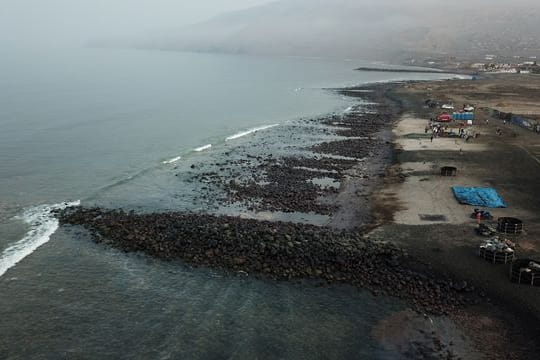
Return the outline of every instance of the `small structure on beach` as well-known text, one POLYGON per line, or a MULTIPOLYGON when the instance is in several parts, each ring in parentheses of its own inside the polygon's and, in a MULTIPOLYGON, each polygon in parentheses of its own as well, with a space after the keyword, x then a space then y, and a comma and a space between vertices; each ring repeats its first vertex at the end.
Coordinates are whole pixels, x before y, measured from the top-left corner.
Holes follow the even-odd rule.
POLYGON ((492 262, 493 264, 500 263, 504 264, 512 262, 514 259, 514 251, 513 246, 515 245, 507 240, 501 241, 498 236, 494 236, 494 237, 484 241, 480 244, 479 248, 478 255, 488 261, 492 262))
POLYGON ((443 166, 445 167, 441 167, 440 172, 441 170, 441 176, 456 176, 457 174, 457 168, 452 166, 443 166))
POLYGON ((540 286, 540 261, 537 261, 529 259, 518 259, 512 263, 510 270, 510 280, 519 284, 524 284, 534 286, 540 286))
POLYGON ((492 236, 496 234, 497 232, 495 227, 490 224, 484 223, 479 223, 477 228, 475 230, 478 235, 483 236, 492 236))
POLYGON ((452 115, 453 120, 461 120, 463 121, 474 120, 475 116, 474 117, 474 112, 454 112, 452 115))
POLYGON ((523 231, 523 222, 519 219, 511 217, 503 217, 498 219, 497 230, 498 232, 506 234, 518 235, 522 233, 523 231))

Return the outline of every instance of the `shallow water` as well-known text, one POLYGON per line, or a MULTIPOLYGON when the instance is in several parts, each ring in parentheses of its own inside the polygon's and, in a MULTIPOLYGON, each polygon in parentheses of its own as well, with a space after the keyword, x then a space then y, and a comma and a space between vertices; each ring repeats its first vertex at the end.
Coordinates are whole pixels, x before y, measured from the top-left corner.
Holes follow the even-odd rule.
MULTIPOLYGON (((3 52, 0 57, 0 65, 5 70, 0 98, 0 266, 0 358, 12 359, 47 358, 338 358, 396 358, 370 338, 370 328, 388 313, 405 307, 394 299, 378 298, 348 287, 322 288, 309 284, 276 283, 202 269, 194 270, 177 263, 167 263, 132 254, 126 254, 93 243, 86 233, 57 226, 49 211, 67 201, 146 211, 165 210, 224 211, 203 193, 204 184, 192 182, 192 164, 201 172, 226 158, 259 153, 288 154, 298 143, 308 145, 322 139, 299 119, 346 109, 356 103, 321 88, 413 77, 409 74, 363 73, 350 70, 360 64, 336 61, 89 49, 50 54, 27 51, 3 52)), ((326 219, 312 215, 259 213, 254 217, 318 222, 326 219)), ((433 74, 420 74, 420 78, 438 78, 433 74)), ((227 210, 242 215, 242 208, 227 210)))
POLYGON ((131 254, 126 254, 93 244, 86 234, 61 228, 53 237, 52 241, 40 249, 39 256, 33 256, 17 266, 17 273, 0 278, 0 310, 1 326, 0 352, 10 358, 61 358, 184 358, 197 359, 220 358, 317 358, 317 353, 322 358, 384 358, 385 351, 370 338, 371 326, 393 311, 403 307, 398 301, 374 297, 368 293, 347 287, 319 288, 313 283, 296 284, 259 280, 240 274, 228 274, 202 269, 191 269, 179 263, 169 263, 131 254))

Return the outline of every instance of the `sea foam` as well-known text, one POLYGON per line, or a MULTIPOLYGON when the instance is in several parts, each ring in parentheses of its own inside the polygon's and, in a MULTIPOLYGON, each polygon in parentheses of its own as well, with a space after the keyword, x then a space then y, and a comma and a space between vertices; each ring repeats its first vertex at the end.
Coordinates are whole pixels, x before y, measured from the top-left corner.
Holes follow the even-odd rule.
POLYGON ((164 164, 172 164, 178 162, 182 158, 181 156, 177 156, 177 157, 161 162, 164 164))
POLYGON ((50 240, 50 236, 59 228, 59 221, 51 212, 64 209, 68 207, 81 205, 79 200, 74 202, 57 204, 51 205, 42 205, 25 210, 22 215, 17 217, 30 225, 30 229, 23 238, 5 249, 0 255, 0 277, 7 271, 50 240))
POLYGON ((208 144, 203 146, 202 146, 195 149, 193 150, 197 152, 201 152, 203 151, 211 148, 212 146, 212 144, 208 144))
POLYGON ((241 132, 238 133, 233 135, 226 138, 226 141, 228 141, 240 138, 253 133, 271 128, 278 126, 280 124, 274 124, 270 125, 267 125, 255 128, 241 132))

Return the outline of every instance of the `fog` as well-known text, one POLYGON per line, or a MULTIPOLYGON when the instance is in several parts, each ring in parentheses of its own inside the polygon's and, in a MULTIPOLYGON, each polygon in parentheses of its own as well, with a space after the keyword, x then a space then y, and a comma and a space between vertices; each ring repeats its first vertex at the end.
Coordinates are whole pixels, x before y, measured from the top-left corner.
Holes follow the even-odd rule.
POLYGON ((177 0, 0 0, 0 45, 26 45, 31 46, 80 45, 97 38, 115 38, 122 37, 141 38, 157 33, 161 33, 210 18, 221 13, 242 9, 268 2, 270 0, 201 0, 197 1, 177 0))
POLYGON ((390 57, 399 52, 415 52, 439 54, 496 51, 510 53, 522 51, 535 52, 540 48, 537 20, 540 15, 540 2, 536 0, 519 0, 510 2, 502 0, 457 0, 450 2, 443 0, 221 0, 46 0, 0 0, 0 46, 16 45, 54 47, 68 44, 116 47, 129 47, 172 50, 305 56, 326 56, 368 58, 390 57))
POLYGON ((524 51, 536 54, 540 48, 538 17, 540 13, 540 2, 533 0, 520 0, 511 2, 503 0, 456 0, 451 2, 440 0, 283 0, 270 3, 244 11, 240 11, 219 16, 209 21, 185 29, 181 32, 154 39, 144 46, 197 51, 220 51, 234 53, 277 54, 281 55, 375 59, 385 60, 408 53, 417 53, 442 55, 459 53, 463 54, 493 52, 511 54, 524 51))

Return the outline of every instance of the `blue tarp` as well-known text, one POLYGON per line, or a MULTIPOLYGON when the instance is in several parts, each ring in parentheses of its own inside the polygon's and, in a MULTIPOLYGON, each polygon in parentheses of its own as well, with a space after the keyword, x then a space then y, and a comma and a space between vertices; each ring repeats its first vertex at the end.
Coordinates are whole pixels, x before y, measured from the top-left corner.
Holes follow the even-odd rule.
POLYGON ((495 189, 491 188, 462 187, 456 186, 455 185, 452 189, 456 198, 460 203, 465 204, 484 207, 493 208, 504 208, 507 206, 502 199, 498 194, 495 189))

